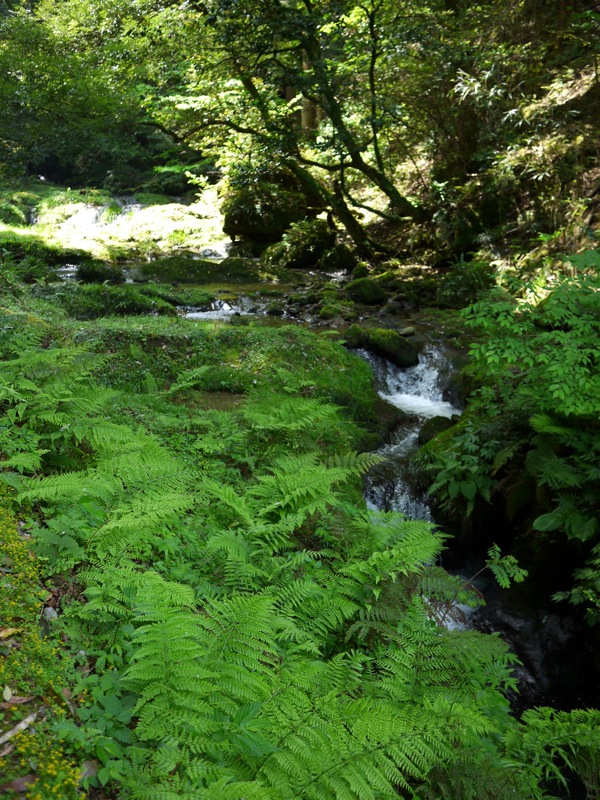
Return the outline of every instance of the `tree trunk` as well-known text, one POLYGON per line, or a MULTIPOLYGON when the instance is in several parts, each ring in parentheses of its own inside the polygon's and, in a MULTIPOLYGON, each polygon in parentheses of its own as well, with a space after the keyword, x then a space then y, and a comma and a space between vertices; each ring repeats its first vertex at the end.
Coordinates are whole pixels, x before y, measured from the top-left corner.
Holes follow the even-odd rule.
POLYGON ((351 238, 360 256, 364 258, 371 258, 377 250, 377 247, 352 213, 346 203, 339 183, 334 180, 334 193, 331 192, 313 178, 311 174, 294 160, 290 160, 285 164, 296 177, 306 193, 310 195, 318 195, 323 201, 324 205, 331 207, 334 215, 339 219, 351 238))

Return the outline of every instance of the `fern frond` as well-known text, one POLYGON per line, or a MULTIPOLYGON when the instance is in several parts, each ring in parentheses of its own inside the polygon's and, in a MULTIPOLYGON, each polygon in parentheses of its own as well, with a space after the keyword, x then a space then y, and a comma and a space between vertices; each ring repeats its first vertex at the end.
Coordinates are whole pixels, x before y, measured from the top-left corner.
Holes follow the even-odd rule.
POLYGON ((259 476, 256 485, 249 490, 249 495, 265 503, 258 516, 266 518, 272 515, 280 519, 285 515, 299 514, 297 524, 310 515, 324 511, 337 500, 333 487, 348 478, 348 472, 340 468, 329 468, 318 464, 314 454, 307 454, 297 457, 284 457, 277 460, 271 470, 272 474, 259 476))
POLYGON ((252 523, 252 516, 244 497, 238 495, 231 486, 224 484, 205 478, 200 485, 200 489, 205 491, 208 495, 232 510, 237 517, 243 522, 248 525, 252 523))
POLYGON ((337 467, 347 471, 349 475, 359 477, 365 474, 372 468, 385 462, 385 458, 375 453, 370 452, 356 453, 351 452, 340 455, 335 455, 326 462, 326 466, 333 467, 337 467))

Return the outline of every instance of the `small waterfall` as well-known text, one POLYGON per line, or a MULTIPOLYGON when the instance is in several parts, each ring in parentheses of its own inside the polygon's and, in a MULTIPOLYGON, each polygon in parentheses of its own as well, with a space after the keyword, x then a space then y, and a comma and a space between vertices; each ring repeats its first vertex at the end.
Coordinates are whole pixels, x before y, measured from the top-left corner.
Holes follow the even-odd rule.
POLYGON ((210 304, 210 308, 206 309, 196 309, 190 310, 185 313, 185 317, 189 319, 206 320, 229 320, 233 314, 242 312, 239 308, 222 300, 215 300, 210 304))
POLYGON ((415 487, 410 461, 412 455, 418 450, 418 432, 425 420, 436 416, 451 417, 462 412, 444 399, 441 376, 448 366, 448 361, 442 351, 430 344, 423 351, 416 366, 402 370, 389 362, 364 350, 357 352, 371 364, 377 390, 382 399, 404 412, 406 416, 394 432, 391 441, 378 451, 386 460, 386 466, 369 477, 365 491, 367 503, 371 508, 398 511, 414 519, 432 520, 431 512, 426 495, 415 487))
POLYGON ((204 320, 229 320, 234 316, 243 316, 249 314, 254 314, 261 313, 261 309, 257 308, 256 301, 246 296, 241 296, 229 302, 219 299, 214 300, 208 308, 193 308, 191 307, 186 310, 185 317, 189 319, 204 320))

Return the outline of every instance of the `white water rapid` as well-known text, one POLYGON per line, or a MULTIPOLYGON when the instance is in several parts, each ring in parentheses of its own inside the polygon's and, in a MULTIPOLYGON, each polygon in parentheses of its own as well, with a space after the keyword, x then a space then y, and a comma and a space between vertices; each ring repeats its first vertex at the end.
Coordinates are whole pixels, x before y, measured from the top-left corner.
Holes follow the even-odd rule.
POLYGON ((431 511, 425 495, 416 489, 412 480, 410 457, 418 450, 418 430, 427 419, 437 416, 450 417, 460 414, 460 410, 444 399, 441 377, 448 366, 447 357, 437 348, 429 344, 423 351, 416 366, 402 370, 384 359, 362 350, 358 353, 369 362, 372 368, 378 392, 383 399, 406 414, 405 418, 392 434, 392 440, 378 451, 386 460, 388 466, 368 479, 365 494, 369 506, 374 509, 399 511, 414 519, 432 520, 431 511))

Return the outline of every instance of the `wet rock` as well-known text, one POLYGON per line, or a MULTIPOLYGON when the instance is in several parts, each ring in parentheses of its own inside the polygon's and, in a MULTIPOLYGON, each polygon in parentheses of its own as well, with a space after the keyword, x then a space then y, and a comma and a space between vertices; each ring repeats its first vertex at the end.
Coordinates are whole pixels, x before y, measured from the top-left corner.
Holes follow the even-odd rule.
POLYGON ((369 305, 383 304, 387 298, 386 292, 376 283, 369 278, 363 277, 352 281, 346 285, 345 289, 347 294, 353 301, 369 305))
POLYGON ((385 358, 397 366, 404 368, 416 365, 418 361, 419 352, 417 346, 410 340, 403 337, 395 330, 380 328, 375 329, 367 329, 366 334, 365 341, 363 346, 370 351, 385 358))
POLYGON ((382 398, 378 395, 376 402, 377 425, 384 441, 388 441, 391 433, 407 420, 407 414, 382 398))
POLYGON ((419 431, 418 438, 419 445, 423 445, 430 441, 441 433, 447 430, 454 425, 453 420, 442 416, 435 416, 425 421, 419 431))
POLYGON ((366 331, 358 325, 352 323, 345 333, 345 341, 348 348, 353 349, 357 349, 365 347, 367 338, 366 331))

